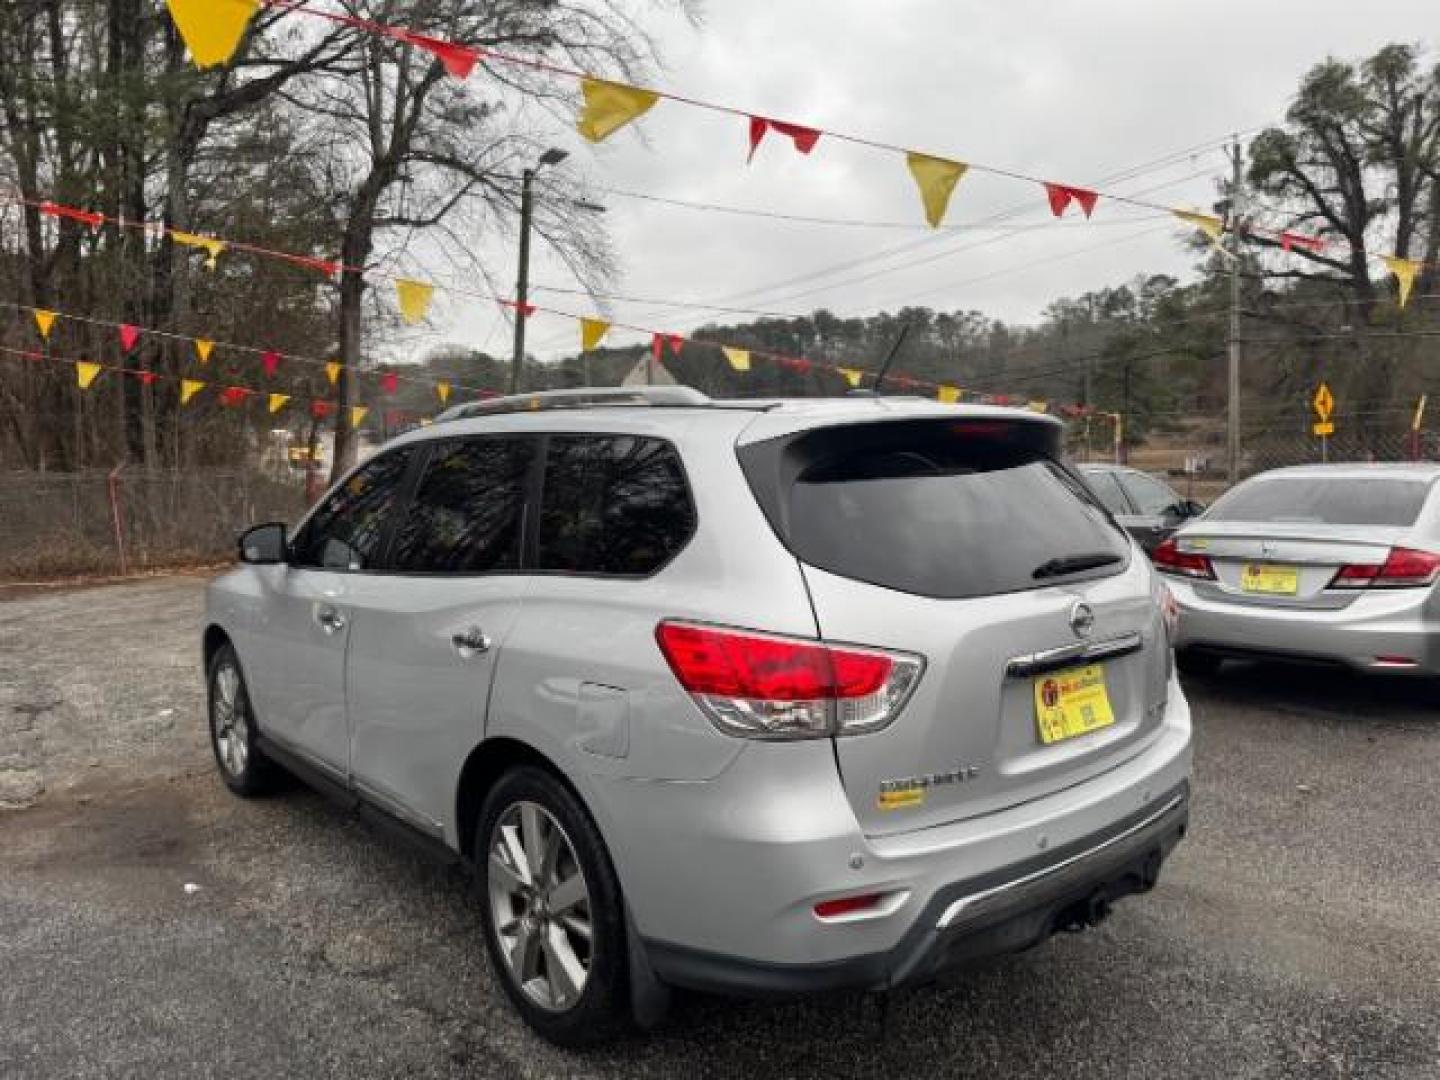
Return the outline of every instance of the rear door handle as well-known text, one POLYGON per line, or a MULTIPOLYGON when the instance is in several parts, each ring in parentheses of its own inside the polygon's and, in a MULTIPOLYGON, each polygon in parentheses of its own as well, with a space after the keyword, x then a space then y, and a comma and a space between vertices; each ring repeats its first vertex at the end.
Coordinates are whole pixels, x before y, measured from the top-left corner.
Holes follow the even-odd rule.
POLYGON ((342 613, 333 607, 325 605, 316 610, 315 619, 317 623, 326 634, 334 634, 345 627, 346 620, 342 613))
POLYGON ((467 658, 474 655, 488 652, 492 646, 492 641, 479 626, 472 626, 452 634, 452 643, 461 656, 467 658))

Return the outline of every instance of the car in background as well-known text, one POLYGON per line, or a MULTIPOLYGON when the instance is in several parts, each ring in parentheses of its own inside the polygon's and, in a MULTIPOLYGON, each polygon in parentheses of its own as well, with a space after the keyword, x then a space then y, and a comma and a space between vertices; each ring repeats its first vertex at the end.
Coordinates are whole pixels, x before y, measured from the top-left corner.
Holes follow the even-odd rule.
POLYGON ((1336 663, 1364 671, 1440 673, 1440 599, 1435 588, 1440 569, 1440 464, 1336 464, 1283 468, 1245 480, 1218 499, 1205 515, 1160 544, 1151 555, 1158 571, 1166 576, 1179 610, 1175 643, 1180 670, 1194 674, 1213 673, 1226 657, 1267 657, 1336 663))
POLYGON ((1185 522, 1204 512, 1204 504, 1182 497, 1165 482, 1147 473, 1125 466, 1105 464, 1084 464, 1076 467, 1095 495, 1123 528, 1149 553, 1185 522))
POLYGON ((210 584, 204 641, 212 744, 223 781, 239 795, 257 794, 281 766, 474 870, 486 944, 504 992, 536 1031, 569 1046, 659 1019, 670 986, 757 996, 848 988, 886 990, 1101 921, 1120 898, 1149 890, 1187 825, 1191 763, 1190 711, 1174 673, 1160 579, 1059 458, 1063 427, 1029 411, 879 399, 720 401, 674 386, 549 392, 459 405, 351 471, 292 532, 279 523, 254 527, 241 539, 241 566, 210 584))

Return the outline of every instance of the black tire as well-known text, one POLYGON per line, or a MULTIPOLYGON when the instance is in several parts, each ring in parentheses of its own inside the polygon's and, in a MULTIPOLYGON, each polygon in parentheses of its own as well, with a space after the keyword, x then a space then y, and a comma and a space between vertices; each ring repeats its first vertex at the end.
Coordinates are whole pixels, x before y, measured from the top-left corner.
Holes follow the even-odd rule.
POLYGON ((207 721, 212 749, 221 778, 232 792, 243 797, 256 797, 275 790, 280 774, 278 767, 263 755, 257 744, 257 727, 242 668, 233 647, 228 642, 215 651, 207 673, 207 721), (231 698, 230 715, 217 715, 217 710, 225 710, 227 697, 231 698))
MULTIPOLYGON (((543 1038, 566 1048, 593 1045, 619 1038, 631 1029, 624 907, 620 886, 604 844, 585 806, 564 783, 542 768, 523 766, 506 771, 491 789, 479 813, 473 854, 487 950, 497 978, 524 1021, 543 1038), (546 1007, 532 998, 516 975, 497 928, 491 878, 502 873, 491 865, 490 850, 500 836, 496 824, 513 821, 526 803, 540 807, 559 827, 572 855, 558 858, 579 867, 588 893, 584 908, 589 918, 588 970, 582 990, 574 1001, 546 1007)), ((562 921, 545 907, 540 925, 552 927, 562 921)), ((536 974, 530 985, 544 984, 548 976, 536 974)), ((509 883, 497 877, 495 885, 503 892, 509 883)), ((570 936, 572 944, 584 940, 570 936)))
POLYGON ((1199 652, 1192 649, 1181 649, 1176 651, 1176 666, 1182 674, 1201 677, 1211 677, 1217 674, 1223 662, 1222 657, 1213 653, 1199 652))

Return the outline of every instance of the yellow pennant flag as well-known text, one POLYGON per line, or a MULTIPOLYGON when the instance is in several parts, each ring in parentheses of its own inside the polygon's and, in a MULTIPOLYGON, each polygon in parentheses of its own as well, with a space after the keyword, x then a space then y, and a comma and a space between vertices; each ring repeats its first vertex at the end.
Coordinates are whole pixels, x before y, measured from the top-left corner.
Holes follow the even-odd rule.
POLYGON ((212 237, 198 235, 173 229, 170 235, 174 241, 183 245, 205 250, 208 254, 206 265, 207 269, 215 270, 218 257, 226 248, 226 242, 212 237))
POLYGON ((1045 413, 1049 410, 1047 401, 1033 400, 1028 403, 1027 407, 1031 411, 1039 413, 1045 413))
POLYGON ((325 364, 325 370, 328 381, 332 386, 336 385, 340 374, 342 365, 337 361, 330 361, 325 364))
POLYGON ((582 80, 584 106, 576 127, 588 141, 599 142, 626 124, 644 114, 657 102, 659 95, 652 91, 629 85, 588 78, 582 80))
POLYGON ((748 372, 750 368, 750 354, 748 350, 722 346, 722 351, 731 368, 738 372, 748 372))
POLYGON ((208 363, 214 347, 214 342, 206 339, 195 339, 194 344, 195 350, 200 363, 203 365, 208 363))
POLYGON ((251 19, 259 7, 258 0, 166 0, 169 11, 179 33, 197 67, 204 68, 226 63, 234 54, 251 19))
POLYGON ((424 319, 428 310, 434 289, 430 284, 413 280, 399 279, 395 283, 402 316, 407 323, 414 324, 424 319))
POLYGON ((837 372, 845 378, 850 387, 854 388, 858 387, 863 376, 863 372, 859 369, 845 368, 838 368, 837 372))
POLYGON ((289 400, 289 395, 277 393, 272 393, 268 395, 268 413, 274 414, 280 411, 289 400))
POLYGON ((1218 252, 1229 259, 1233 257, 1230 252, 1226 251, 1221 242, 1221 238, 1224 231, 1223 221, 1215 216, 1194 212, 1175 210, 1171 212, 1181 220, 1205 233, 1218 252))
POLYGON ((440 380, 435 385, 436 392, 442 404, 448 404, 448 400, 451 392, 451 385, 448 381, 440 380))
POLYGON ((77 383, 81 389, 88 389, 102 370, 101 364, 85 361, 78 361, 75 363, 77 383))
POLYGON ((37 328, 42 338, 48 340, 52 328, 57 317, 57 313, 52 311, 37 309, 33 313, 37 328))
POLYGON ((937 400, 943 403, 957 403, 960 399, 963 391, 959 388, 951 385, 942 385, 937 388, 937 400))
POLYGON ((368 407, 362 406, 353 406, 350 410, 350 425, 352 429, 358 429, 369 411, 368 407))
POLYGON ((597 347, 608 331, 611 325, 608 321, 588 318, 581 318, 582 336, 582 351, 591 351, 597 347))
POLYGON ((204 382, 190 379, 182 379, 181 384, 181 404, 185 405, 206 385, 204 382))
POLYGON ((1380 255, 1381 259, 1388 271, 1396 277, 1398 286, 1398 305, 1403 309, 1406 305, 1422 265, 1419 261, 1405 259, 1394 256, 1380 255))
POLYGON ((946 212, 951 195, 956 185, 969 169, 967 164, 911 152, 907 156, 907 164, 920 190, 927 221, 933 229, 939 226, 946 212))

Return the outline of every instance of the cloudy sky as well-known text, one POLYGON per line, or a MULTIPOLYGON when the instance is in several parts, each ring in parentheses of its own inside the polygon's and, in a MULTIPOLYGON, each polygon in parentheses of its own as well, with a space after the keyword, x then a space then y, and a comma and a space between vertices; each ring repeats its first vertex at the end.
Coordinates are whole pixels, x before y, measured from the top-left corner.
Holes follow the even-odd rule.
MULTIPOLYGON (((1440 42, 1440 4, 1433 0, 1002 0, 710 0, 701 26, 670 15, 644 18, 661 45, 665 66, 652 81, 668 91, 958 159, 1180 206, 1207 207, 1226 163, 1221 143, 1280 119, 1303 72, 1327 55, 1360 58, 1388 41, 1440 42)), ((1193 260, 1176 242, 1183 233, 1162 215, 1101 201, 1092 219, 1053 220, 1038 185, 973 171, 959 183, 943 231, 925 228, 918 197, 901 156, 823 139, 807 158, 772 133, 747 168, 745 120, 662 101, 642 120, 595 147, 560 129, 554 139, 598 188, 622 266, 607 292, 640 300, 605 300, 605 312, 619 322, 682 332, 709 321, 738 321, 748 317, 679 303, 779 313, 868 313, 914 303, 947 309, 975 309, 1010 320, 1032 320, 1052 300, 1159 270, 1185 276, 1193 260), (634 196, 867 224, 819 224, 670 205, 634 196)), ((436 328, 455 340, 504 355, 511 331, 505 315, 479 305, 443 305, 436 312, 436 328)), ((559 261, 538 252, 532 272, 536 303, 580 314, 596 314, 594 301, 564 292, 577 284, 559 261)), ((574 349, 575 324, 541 313, 529 325, 532 352, 549 359, 574 349)), ((514 250, 499 244, 484 257, 498 285, 509 295, 514 282, 514 250)))

